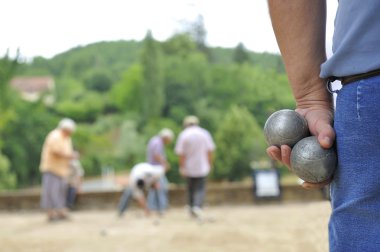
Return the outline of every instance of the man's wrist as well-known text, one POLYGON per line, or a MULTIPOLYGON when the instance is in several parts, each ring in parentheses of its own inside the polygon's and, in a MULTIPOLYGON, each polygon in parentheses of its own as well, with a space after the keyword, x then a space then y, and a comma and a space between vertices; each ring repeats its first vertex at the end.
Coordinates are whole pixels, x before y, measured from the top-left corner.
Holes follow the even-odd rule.
POLYGON ((295 98, 296 100, 296 107, 301 109, 313 107, 315 108, 319 108, 328 109, 332 111, 333 109, 333 102, 332 95, 326 90, 316 90, 316 91, 306 94, 303 96, 299 96, 295 98))

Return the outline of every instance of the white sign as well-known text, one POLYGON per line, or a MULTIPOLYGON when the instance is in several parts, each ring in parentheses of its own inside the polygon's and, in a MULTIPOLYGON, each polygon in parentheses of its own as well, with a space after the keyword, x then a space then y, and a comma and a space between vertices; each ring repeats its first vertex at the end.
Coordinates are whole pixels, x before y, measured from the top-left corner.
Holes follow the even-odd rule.
POLYGON ((256 188, 256 196, 259 197, 271 197, 275 196, 276 197, 280 195, 279 181, 279 177, 275 171, 268 170, 266 171, 260 171, 256 172, 255 178, 256 188))

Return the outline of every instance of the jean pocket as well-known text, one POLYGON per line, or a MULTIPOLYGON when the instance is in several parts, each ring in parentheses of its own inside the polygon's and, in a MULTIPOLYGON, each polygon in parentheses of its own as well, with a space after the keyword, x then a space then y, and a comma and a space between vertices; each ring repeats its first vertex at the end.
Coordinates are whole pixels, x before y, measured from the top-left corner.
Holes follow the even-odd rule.
POLYGON ((356 115, 358 120, 363 122, 374 121, 378 123, 380 122, 380 112, 379 108, 380 102, 380 78, 372 78, 367 80, 363 80, 359 82, 356 88, 356 115))

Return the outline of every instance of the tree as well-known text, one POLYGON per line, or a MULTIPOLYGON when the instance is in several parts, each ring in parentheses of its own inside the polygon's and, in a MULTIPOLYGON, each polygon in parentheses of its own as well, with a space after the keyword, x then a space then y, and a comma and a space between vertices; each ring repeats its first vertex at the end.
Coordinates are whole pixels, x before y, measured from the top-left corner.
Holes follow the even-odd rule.
POLYGON ((55 107, 57 113, 64 117, 69 117, 76 121, 81 122, 94 122, 97 118, 103 111, 106 102, 103 96, 97 92, 91 91, 86 92, 82 94, 74 99, 70 100, 65 100, 59 103, 55 107))
POLYGON ((83 83, 77 79, 68 76, 60 78, 59 78, 54 82, 56 82, 55 95, 57 102, 59 102, 67 100, 71 100, 75 99, 85 93, 85 88, 83 83))
POLYGON ((58 119, 57 117, 48 111, 42 101, 34 103, 23 101, 19 101, 13 104, 13 108, 16 115, 6 126, 3 131, 3 136, 2 138, 4 142, 3 153, 6 155, 10 162, 10 169, 17 177, 17 182, 18 186, 26 186, 38 184, 40 180, 40 176, 39 165, 42 145, 47 134, 51 130, 57 125, 58 119))
POLYGON ((167 57, 165 63, 165 93, 166 100, 164 110, 164 115, 174 119, 176 122, 181 122, 184 116, 188 114, 193 114, 197 112, 195 107, 198 102, 210 95, 207 91, 209 86, 211 85, 210 80, 209 63, 204 54, 197 52, 184 59, 177 57, 167 57))
POLYGON ((145 142, 141 134, 137 131, 136 122, 129 120, 125 120, 122 124, 120 128, 120 134, 116 143, 117 147, 117 157, 125 164, 129 164, 131 168, 135 163, 141 162, 145 160, 145 142))
POLYGON ((141 99, 142 105, 142 121, 146 122, 153 118, 161 116, 164 103, 165 99, 164 92, 163 80, 162 59, 162 54, 161 49, 157 42, 154 39, 151 32, 149 31, 146 36, 144 40, 144 46, 143 51, 141 57, 141 64, 143 68, 142 77, 143 75, 142 90, 142 95, 141 99))
POLYGON ((9 169, 10 167, 10 163, 7 157, 0 153, 0 190, 9 189, 14 189, 16 186, 17 182, 15 174, 11 173, 9 169))
POLYGON ((112 79, 110 73, 105 70, 99 69, 91 71, 86 75, 86 76, 84 80, 85 85, 88 89, 93 90, 99 92, 105 92, 109 90, 111 88, 113 80, 112 79))
POLYGON ((197 19, 191 26, 190 31, 189 31, 195 42, 199 51, 205 54, 208 60, 210 60, 212 55, 211 56, 211 52, 206 43, 207 33, 204 23, 204 19, 202 15, 198 15, 197 19))
POLYGON ((215 164, 215 168, 212 176, 217 179, 227 179, 230 181, 240 180, 250 174, 250 163, 254 160, 258 160, 265 156, 265 141, 261 127, 258 124, 255 119, 246 108, 237 106, 232 106, 227 112, 220 124, 215 135, 217 150, 215 164))
POLYGON ((250 56, 245 47, 243 43, 239 43, 235 49, 234 50, 234 62, 239 63, 237 64, 242 64, 250 61, 250 56))
POLYGON ((10 162, 7 156, 3 155, 2 150, 5 144, 4 141, 4 136, 6 136, 4 129, 8 126, 10 121, 17 115, 12 108, 13 101, 14 97, 12 91, 9 87, 9 81, 13 75, 18 65, 18 54, 14 60, 10 59, 7 53, 4 57, 0 59, 0 124, 0 189, 11 189, 15 187, 17 183, 16 177, 14 173, 10 169, 10 162))
MULTIPOLYGON (((0 122, 0 136, 1 134, 1 130, 14 115, 11 108, 14 97, 12 91, 9 87, 9 81, 13 75, 18 65, 18 56, 13 60, 9 57, 7 53, 4 57, 0 59, 0 115, 1 113, 0 122)), ((0 147, 1 145, 1 139, 0 141, 0 147)))
POLYGON ((118 110, 123 112, 126 111, 132 111, 137 112, 141 111, 142 105, 142 93, 143 77, 142 68, 141 64, 135 64, 129 68, 123 75, 120 81, 115 84, 112 88, 109 94, 110 100, 111 105, 115 106, 118 110))
POLYGON ((101 175, 102 167, 106 166, 115 166, 116 158, 113 158, 114 150, 113 138, 109 137, 114 135, 114 128, 117 127, 113 124, 118 124, 118 120, 115 122, 104 122, 108 120, 99 120, 94 123, 88 124, 82 123, 78 125, 77 129, 72 137, 73 139, 74 147, 78 150, 81 155, 81 161, 84 168, 87 176, 96 175, 101 175))
POLYGON ((179 33, 181 34, 176 34, 170 38, 162 44, 164 54, 170 56, 175 56, 181 58, 185 58, 192 54, 196 52, 197 48, 196 44, 192 38, 188 33, 179 33))

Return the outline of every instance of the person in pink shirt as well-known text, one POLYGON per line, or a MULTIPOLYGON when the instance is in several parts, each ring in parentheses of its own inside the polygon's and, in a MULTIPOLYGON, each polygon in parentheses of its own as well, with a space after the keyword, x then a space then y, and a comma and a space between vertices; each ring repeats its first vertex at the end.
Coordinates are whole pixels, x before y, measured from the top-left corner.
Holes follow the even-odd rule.
POLYGON ((180 134, 176 143, 175 151, 179 158, 180 173, 186 179, 188 196, 188 205, 191 216, 199 218, 202 218, 202 209, 204 201, 206 189, 206 179, 212 168, 213 162, 213 154, 215 149, 215 145, 211 134, 206 129, 199 127, 199 119, 195 116, 187 116, 183 123, 184 129, 180 134))

